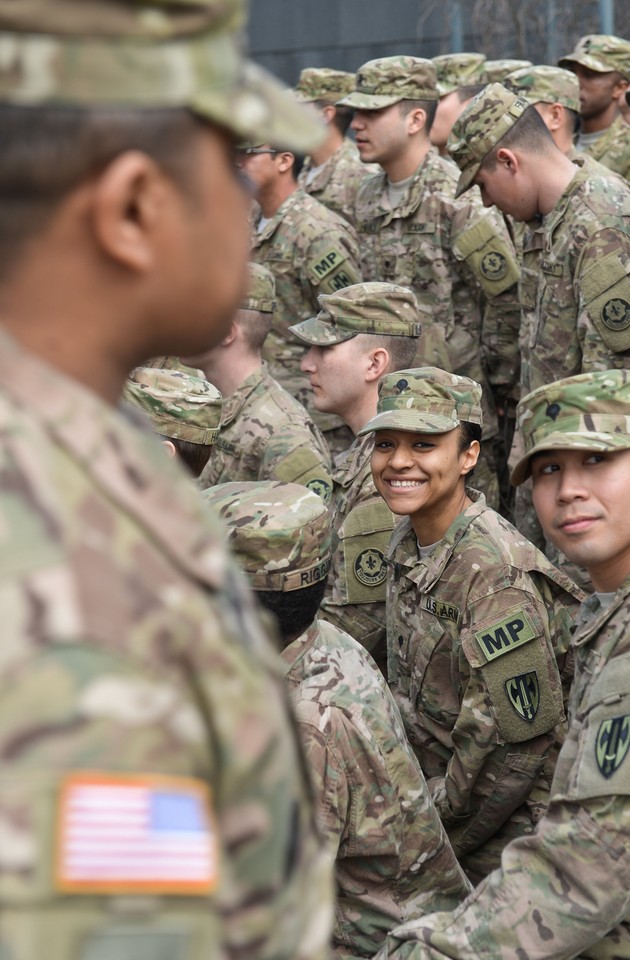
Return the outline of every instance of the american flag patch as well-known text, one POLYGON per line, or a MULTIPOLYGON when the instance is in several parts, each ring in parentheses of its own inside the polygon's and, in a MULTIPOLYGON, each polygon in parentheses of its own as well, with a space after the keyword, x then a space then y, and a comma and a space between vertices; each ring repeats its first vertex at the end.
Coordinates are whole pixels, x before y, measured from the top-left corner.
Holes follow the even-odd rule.
POLYGON ((206 895, 214 889, 217 879, 218 857, 216 832, 210 804, 210 791, 203 782, 188 778, 92 773, 72 774, 64 780, 59 801, 56 868, 56 886, 60 891, 80 893, 159 893, 165 895, 206 895))

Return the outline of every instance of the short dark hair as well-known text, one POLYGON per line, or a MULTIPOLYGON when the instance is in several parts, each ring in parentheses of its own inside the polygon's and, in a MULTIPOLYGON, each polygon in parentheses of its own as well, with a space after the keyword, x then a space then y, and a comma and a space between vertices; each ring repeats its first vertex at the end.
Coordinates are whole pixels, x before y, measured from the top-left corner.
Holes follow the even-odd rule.
MULTIPOLYGON (((482 435, 482 427, 478 424, 467 421, 461 421, 459 425, 459 441, 458 452, 461 456, 471 445, 474 440, 481 443, 482 435)), ((474 466, 465 476, 466 480, 470 479, 474 475, 474 466)))
POLYGON ((273 314, 249 309, 240 309, 236 316, 235 321, 242 330, 249 349, 255 354, 260 354, 263 345, 272 327, 272 320, 273 314))
POLYGON ((25 243, 43 229, 61 202, 80 184, 103 171, 116 156, 129 150, 138 150, 152 157, 159 166, 186 191, 190 192, 190 154, 185 147, 202 124, 186 109, 144 109, 57 107, 30 107, 2 104, 0 108, 0 128, 2 132, 2 148, 0 152, 0 273, 5 272, 20 254, 25 243))
POLYGON ((342 136, 345 136, 352 120, 354 112, 353 108, 345 105, 341 105, 331 104, 324 100, 313 101, 317 107, 321 109, 331 106, 335 106, 335 114, 331 122, 342 136))
POLYGON ((543 119, 533 105, 529 105, 519 118, 497 143, 483 160, 482 165, 484 169, 494 169, 497 164, 496 156, 499 149, 517 147, 533 153, 548 153, 555 148, 553 138, 543 119))
POLYGON ((186 440, 170 437, 160 434, 160 436, 163 440, 171 442, 175 447, 178 455, 183 462, 196 479, 200 476, 210 457, 212 450, 212 445, 208 445, 196 443, 186 440))
POLYGON ((291 153, 294 159, 292 169, 292 174, 295 181, 297 182, 300 173, 303 167, 305 160, 305 155, 297 154, 292 151, 285 151, 291 153))
POLYGON ((274 615, 278 623, 281 638, 285 645, 308 629, 314 620, 325 594, 326 588, 326 577, 308 587, 291 591, 256 591, 257 596, 262 605, 274 615))
POLYGON ((397 370, 409 369, 413 366, 419 341, 418 338, 402 336, 373 334, 359 334, 372 345, 387 350, 390 356, 390 361, 387 372, 393 372, 397 370))
POLYGON ((426 112, 425 132, 429 134, 434 121, 437 110, 438 100, 419 100, 404 99, 399 102, 400 113, 405 116, 415 109, 421 109, 426 112))
POLYGON ((569 119, 568 122, 574 141, 578 136, 582 128, 582 118, 578 112, 565 106, 565 110, 569 119))

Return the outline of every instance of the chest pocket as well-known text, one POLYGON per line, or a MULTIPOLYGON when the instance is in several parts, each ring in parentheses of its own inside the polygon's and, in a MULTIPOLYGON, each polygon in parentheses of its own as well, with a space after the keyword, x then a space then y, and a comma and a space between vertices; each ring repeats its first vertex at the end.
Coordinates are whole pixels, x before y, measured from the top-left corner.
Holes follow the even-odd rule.
POLYGON ((383 501, 377 500, 356 506, 347 516, 338 531, 337 566, 339 573, 339 589, 343 604, 361 604, 385 601, 387 572, 385 558, 393 526, 393 516, 383 501))

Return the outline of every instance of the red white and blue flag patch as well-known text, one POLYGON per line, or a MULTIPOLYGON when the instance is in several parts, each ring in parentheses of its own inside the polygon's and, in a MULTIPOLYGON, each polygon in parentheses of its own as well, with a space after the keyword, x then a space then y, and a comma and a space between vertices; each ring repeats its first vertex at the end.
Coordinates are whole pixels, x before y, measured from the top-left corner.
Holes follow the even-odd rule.
POLYGON ((201 781, 188 778, 96 773, 87 772, 70 775, 63 783, 59 802, 56 869, 56 887, 64 892, 87 893, 159 893, 165 895, 206 895, 216 887, 218 867, 218 846, 208 787, 201 781))

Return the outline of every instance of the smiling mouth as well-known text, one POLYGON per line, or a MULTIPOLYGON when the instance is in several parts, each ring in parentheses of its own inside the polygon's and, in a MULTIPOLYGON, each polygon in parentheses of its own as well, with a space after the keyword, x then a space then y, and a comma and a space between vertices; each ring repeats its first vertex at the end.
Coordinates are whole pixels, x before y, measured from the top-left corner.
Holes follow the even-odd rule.
POLYGON ((395 480, 389 479, 385 481, 390 487, 397 489, 407 489, 420 487, 427 481, 421 480, 395 480))

